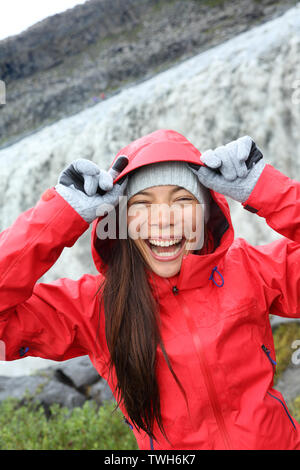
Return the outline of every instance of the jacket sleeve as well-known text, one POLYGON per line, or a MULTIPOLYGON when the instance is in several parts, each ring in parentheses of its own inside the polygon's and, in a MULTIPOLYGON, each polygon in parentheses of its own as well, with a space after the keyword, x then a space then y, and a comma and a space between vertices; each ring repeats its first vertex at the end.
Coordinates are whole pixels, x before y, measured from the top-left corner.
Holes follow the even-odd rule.
POLYGON ((0 234, 0 338, 5 351, 5 360, 15 360, 25 356, 35 356, 59 361, 88 354, 94 339, 93 317, 96 307, 97 276, 85 274, 77 281, 64 278, 48 284, 36 282, 56 261, 65 247, 71 247, 90 225, 56 192, 55 188, 49 188, 42 196, 35 206, 20 215, 12 225, 0 234))
POLYGON ((244 208, 264 218, 270 227, 283 236, 283 237, 265 246, 253 246, 246 243, 245 250, 247 258, 247 263, 257 281, 257 288, 262 289, 270 314, 294 318, 300 318, 300 183, 286 176, 272 166, 267 163, 255 187, 247 201, 243 204, 244 208))

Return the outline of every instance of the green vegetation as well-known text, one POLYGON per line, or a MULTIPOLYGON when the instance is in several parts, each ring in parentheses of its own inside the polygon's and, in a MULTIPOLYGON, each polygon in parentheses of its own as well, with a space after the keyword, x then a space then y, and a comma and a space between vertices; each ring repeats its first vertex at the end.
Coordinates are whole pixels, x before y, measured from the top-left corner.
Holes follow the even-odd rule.
POLYGON ((218 7, 222 6, 226 3, 232 3, 232 0, 193 0, 200 4, 202 5, 200 6, 205 5, 209 7, 218 7))
POLYGON ((296 398, 292 403, 288 404, 289 408, 289 412, 290 411, 292 416, 296 421, 300 423, 300 396, 296 398))
POLYGON ((9 399, 0 404, 0 450, 130 450, 137 449, 136 441, 130 428, 125 423, 120 411, 113 412, 116 404, 108 401, 102 407, 97 407, 95 403, 87 401, 82 408, 77 407, 72 410, 55 405, 50 408, 51 415, 48 419, 42 406, 31 403, 20 406, 17 400, 9 399))

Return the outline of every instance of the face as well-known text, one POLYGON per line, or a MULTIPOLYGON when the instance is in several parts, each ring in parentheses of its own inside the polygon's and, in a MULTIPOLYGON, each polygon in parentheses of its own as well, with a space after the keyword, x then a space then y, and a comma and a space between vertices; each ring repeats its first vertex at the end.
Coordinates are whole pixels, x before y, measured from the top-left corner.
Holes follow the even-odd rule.
POLYGON ((170 185, 150 187, 136 194, 128 200, 127 212, 128 233, 138 248, 150 268, 161 277, 168 277, 175 276, 180 270, 183 258, 186 254, 202 247, 203 241, 204 226, 202 205, 198 201, 190 192, 178 186, 170 185))

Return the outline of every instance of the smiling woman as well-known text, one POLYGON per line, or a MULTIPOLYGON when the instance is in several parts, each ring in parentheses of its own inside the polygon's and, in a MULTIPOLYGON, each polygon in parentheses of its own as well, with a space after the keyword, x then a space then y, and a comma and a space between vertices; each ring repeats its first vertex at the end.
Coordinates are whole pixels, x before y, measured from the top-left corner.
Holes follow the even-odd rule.
POLYGON ((173 161, 147 165, 139 169, 131 176, 127 187, 128 207, 128 234, 135 242, 143 257, 151 270, 162 277, 168 277, 176 275, 179 271, 183 257, 190 251, 200 250, 203 246, 204 240, 204 226, 205 218, 208 219, 209 209, 209 191, 201 185, 197 179, 184 162, 177 162, 173 161))
POLYGON ((135 242, 149 266, 155 273, 163 277, 168 277, 173 276, 179 272, 183 256, 186 252, 186 248, 188 244, 195 241, 195 237, 191 238, 194 234, 195 228, 201 239, 203 231, 198 219, 197 230, 196 227, 196 215, 198 203, 196 199, 188 191, 175 187, 176 192, 181 193, 182 198, 176 198, 173 203, 174 198, 172 190, 173 186, 157 186, 149 191, 148 202, 144 203, 139 202, 140 193, 129 201, 128 220, 129 234, 134 238, 132 235, 136 235, 131 228, 136 229, 136 216, 138 221, 138 227, 141 231, 136 233, 138 235, 143 232, 147 232, 146 238, 138 237, 135 242), (190 226, 191 235, 182 229, 188 225, 190 226), (132 209, 139 214, 132 215, 132 209), (160 201, 156 203, 151 201, 160 201), (163 202, 170 201, 170 203, 163 202))
POLYGON ((61 173, 56 186, 47 190, 36 205, 20 216, 12 226, 0 234, 0 340, 4 342, 7 361, 31 356, 61 361, 88 354, 99 373, 108 383, 127 422, 133 431, 140 449, 219 449, 300 449, 300 426, 291 415, 281 393, 273 388, 276 360, 269 314, 296 318, 300 316, 300 280, 299 267, 300 245, 300 184, 264 162, 262 154, 248 135, 202 154, 182 135, 172 130, 160 129, 132 142, 118 152, 108 172, 101 169, 93 162, 83 159, 73 161, 61 173), (47 284, 37 281, 57 260, 64 247, 71 247, 87 229, 92 222, 91 253, 100 275, 85 274, 77 281, 65 278, 47 284), (254 216, 264 217, 268 225, 282 235, 280 239, 267 245, 253 246, 243 239, 235 237, 226 196, 240 202, 254 216), (111 237, 102 236, 103 230, 97 230, 107 206, 115 218, 116 233, 111 237), (110 171, 122 156, 128 157, 127 165, 114 179, 110 171), (121 210, 121 197, 127 201, 121 210))

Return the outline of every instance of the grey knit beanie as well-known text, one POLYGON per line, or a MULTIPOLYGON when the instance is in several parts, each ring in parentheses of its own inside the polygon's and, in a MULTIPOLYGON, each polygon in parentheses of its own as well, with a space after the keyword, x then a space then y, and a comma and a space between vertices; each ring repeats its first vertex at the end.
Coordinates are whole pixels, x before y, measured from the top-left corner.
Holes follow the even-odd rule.
POLYGON ((166 161, 142 166, 129 175, 126 191, 128 200, 137 193, 147 188, 163 185, 174 185, 182 187, 195 196, 199 203, 204 204, 203 208, 204 212, 204 219, 206 223, 209 219, 210 193, 208 189, 200 183, 197 177, 190 169, 186 163, 181 161, 166 161))

